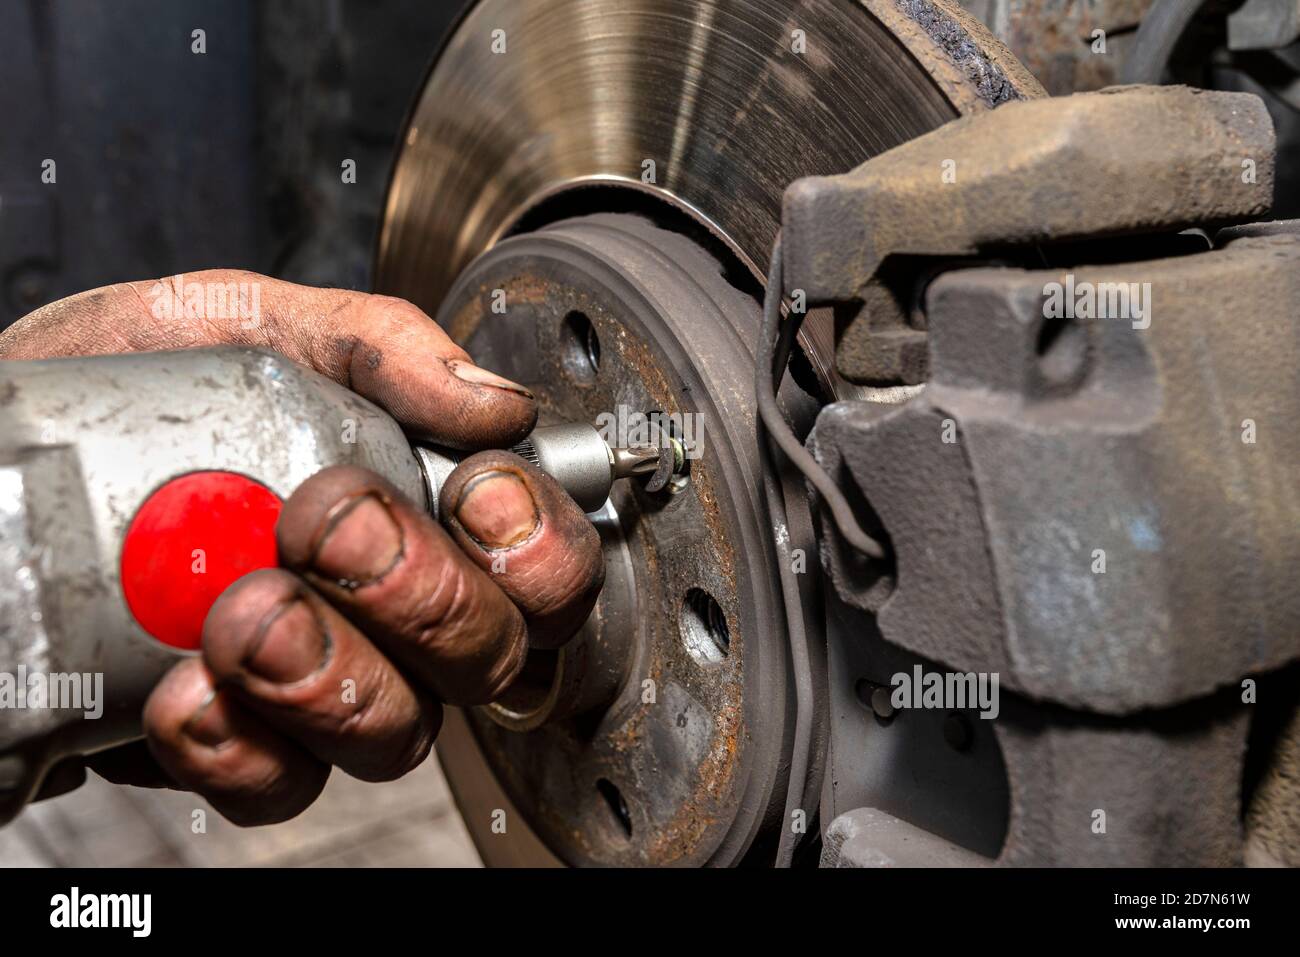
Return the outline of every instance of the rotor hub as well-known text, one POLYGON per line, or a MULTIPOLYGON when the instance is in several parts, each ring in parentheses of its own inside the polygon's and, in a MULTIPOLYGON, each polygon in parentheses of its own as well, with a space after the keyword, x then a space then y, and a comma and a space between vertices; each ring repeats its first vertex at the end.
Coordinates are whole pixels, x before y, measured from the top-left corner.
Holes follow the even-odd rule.
POLYGON ((466 715, 474 747, 486 770, 497 778, 528 825, 561 859, 573 864, 670 864, 735 863, 785 794, 777 779, 788 737, 783 617, 762 500, 762 473, 753 432, 752 346, 759 324, 758 304, 726 282, 721 264, 698 244, 633 215, 600 215, 569 220, 501 243, 466 269, 445 302, 439 321, 477 360, 528 386, 538 396, 542 419, 595 422, 613 445, 636 444, 651 427, 671 431, 689 462, 678 483, 653 493, 636 482, 620 483, 598 522, 604 536, 609 583, 584 630, 560 652, 532 651, 523 679, 504 701, 466 715))

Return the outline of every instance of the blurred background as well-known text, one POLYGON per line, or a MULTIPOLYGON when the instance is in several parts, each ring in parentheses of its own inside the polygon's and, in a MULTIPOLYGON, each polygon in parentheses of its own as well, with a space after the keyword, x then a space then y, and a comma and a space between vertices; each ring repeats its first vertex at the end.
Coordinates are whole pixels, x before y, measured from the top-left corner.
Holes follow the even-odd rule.
POLYGON ((311 284, 365 288, 395 138, 439 42, 463 5, 461 0, 130 0, 7 0, 0 9, 0 329, 48 301, 105 284, 215 267, 239 267, 311 284), (356 161, 356 184, 341 182, 341 162, 356 161), (56 183, 42 182, 42 163, 54 159, 56 183), (204 30, 205 54, 192 53, 194 30, 204 30))
MULTIPOLYGON (((441 38, 459 12, 460 0, 112 0, 5 0, 0 15, 0 329, 45 303, 96 286, 214 267, 241 267, 304 283, 365 289, 395 138, 441 38), (356 160, 356 183, 343 184, 340 173, 344 159, 356 160), (42 182, 43 162, 54 159, 55 183, 42 182), (206 53, 193 53, 194 30, 203 30, 206 53)), ((111 786, 93 774, 79 791, 32 806, 0 834, 0 866, 203 865, 475 865, 479 862, 433 758, 398 783, 365 785, 336 770, 321 800, 301 817, 279 826, 244 830, 228 824, 195 795, 111 786), (205 830, 196 833, 196 811, 201 811, 205 830)))

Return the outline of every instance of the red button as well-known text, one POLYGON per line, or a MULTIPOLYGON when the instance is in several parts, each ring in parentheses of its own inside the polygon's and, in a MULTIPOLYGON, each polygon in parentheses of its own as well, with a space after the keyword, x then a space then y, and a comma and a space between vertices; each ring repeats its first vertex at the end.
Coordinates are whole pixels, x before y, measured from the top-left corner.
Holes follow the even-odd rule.
POLYGON ((229 585, 249 572, 278 564, 275 527, 283 503, 268 488, 244 476, 232 472, 211 471, 186 474, 159 487, 140 507, 128 528, 121 556, 121 582, 128 607, 144 631, 171 647, 192 650, 200 648, 203 622, 212 604, 229 585))

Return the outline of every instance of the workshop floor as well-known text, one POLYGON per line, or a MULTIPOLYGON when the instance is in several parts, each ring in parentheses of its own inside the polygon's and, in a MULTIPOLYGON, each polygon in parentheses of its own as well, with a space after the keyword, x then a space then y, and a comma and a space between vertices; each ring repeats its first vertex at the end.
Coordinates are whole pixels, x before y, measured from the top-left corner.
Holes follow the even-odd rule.
POLYGON ((280 825, 242 830, 228 823, 194 794, 112 786, 93 774, 78 791, 27 808, 9 827, 0 829, 0 867, 47 866, 329 866, 360 867, 481 866, 435 759, 430 760, 398 782, 366 785, 335 769, 321 798, 305 814, 280 825), (206 811, 206 833, 193 833, 194 810, 206 811))

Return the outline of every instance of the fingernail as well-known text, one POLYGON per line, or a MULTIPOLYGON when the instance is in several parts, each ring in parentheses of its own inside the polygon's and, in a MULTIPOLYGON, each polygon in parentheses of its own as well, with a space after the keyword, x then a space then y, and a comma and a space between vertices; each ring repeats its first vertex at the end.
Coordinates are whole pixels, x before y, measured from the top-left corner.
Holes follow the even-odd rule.
POLYGON ((356 588, 380 579, 396 565, 403 553, 403 538, 401 530, 386 504, 375 493, 367 493, 337 504, 326 519, 323 530, 311 560, 312 567, 320 574, 347 588, 356 588))
POLYGON ((455 512, 458 522, 475 540, 488 549, 498 549, 512 546, 528 537, 538 527, 539 517, 535 503, 525 483, 513 473, 493 470, 474 476, 462 491, 455 512))
POLYGON ((303 680, 323 667, 328 656, 329 644, 318 617, 305 600, 295 599, 281 605, 269 613, 244 660, 244 666, 250 672, 269 681, 286 684, 303 680))
POLYGON ((464 381, 477 385, 483 385, 503 389, 533 399, 533 393, 523 386, 470 363, 450 359, 446 364, 452 374, 464 381))
POLYGON ((185 733, 193 740, 208 747, 217 747, 229 741, 234 735, 234 730, 229 723, 224 708, 217 704, 217 691, 212 688, 184 726, 185 733))

